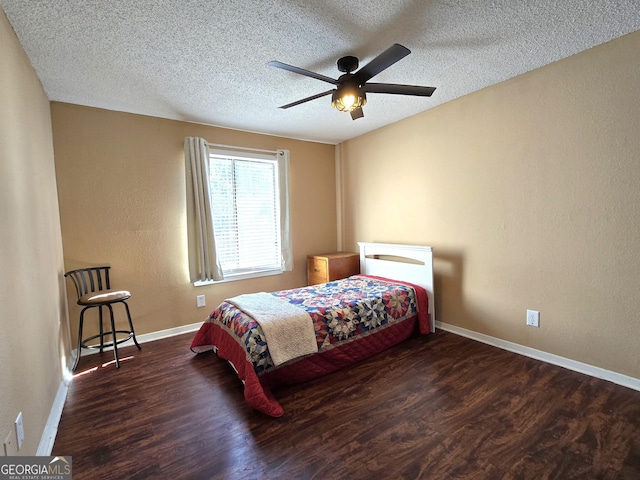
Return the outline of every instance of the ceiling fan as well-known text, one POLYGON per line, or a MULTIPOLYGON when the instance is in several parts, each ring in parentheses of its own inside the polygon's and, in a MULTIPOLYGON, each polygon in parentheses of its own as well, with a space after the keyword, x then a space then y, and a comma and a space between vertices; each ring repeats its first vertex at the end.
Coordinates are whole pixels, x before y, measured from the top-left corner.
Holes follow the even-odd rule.
POLYGON ((381 93, 420 96, 431 96, 435 90, 435 87, 380 83, 366 83, 373 77, 411 53, 409 49, 399 44, 394 44, 356 72, 352 73, 358 69, 359 61, 357 57, 351 56, 341 57, 337 62, 338 70, 345 73, 336 79, 277 61, 269 61, 268 65, 313 78, 333 84, 336 88, 284 105, 278 108, 286 109, 327 95, 332 94, 332 106, 341 111, 350 112, 352 119, 355 120, 364 116, 362 108, 366 103, 366 93, 381 93))

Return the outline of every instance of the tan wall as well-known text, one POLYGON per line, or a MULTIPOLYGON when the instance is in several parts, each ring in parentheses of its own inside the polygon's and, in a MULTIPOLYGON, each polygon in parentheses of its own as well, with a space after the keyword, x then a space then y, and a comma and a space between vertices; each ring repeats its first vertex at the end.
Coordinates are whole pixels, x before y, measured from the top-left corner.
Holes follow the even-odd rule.
POLYGON ((640 256, 637 251, 640 237, 640 64, 640 32, 636 33, 462 98, 341 145, 345 247, 354 248, 357 241, 379 241, 433 245, 436 258, 436 305, 440 321, 635 377, 640 379, 640 318, 637 305, 640 289, 640 256), (525 325, 526 308, 541 311, 541 327, 537 329, 525 325))
POLYGON ((62 245, 56 188, 49 102, 36 75, 4 14, 0 8, 0 138, 0 273, 0 407, 0 444, 13 428, 17 413, 22 410, 26 441, 18 453, 14 449, 11 454, 32 455, 36 452, 61 380, 66 353, 70 351, 64 290, 62 245))
MULTIPOLYGON (((132 291, 130 304, 137 334, 147 333, 199 322, 223 299, 241 293, 292 288, 306 283, 306 255, 336 249, 334 146, 275 137, 54 102, 51 106, 65 264, 66 270, 103 263, 111 265, 115 285, 132 291), (185 136, 199 136, 215 143, 274 150, 278 148, 290 149, 290 188, 294 270, 281 275, 201 287, 190 285, 187 273, 185 179, 183 145, 185 136), (207 308, 196 309, 196 297, 200 294, 206 294, 207 308)), ((79 313, 74 292, 70 292, 71 331, 76 333, 79 313)))

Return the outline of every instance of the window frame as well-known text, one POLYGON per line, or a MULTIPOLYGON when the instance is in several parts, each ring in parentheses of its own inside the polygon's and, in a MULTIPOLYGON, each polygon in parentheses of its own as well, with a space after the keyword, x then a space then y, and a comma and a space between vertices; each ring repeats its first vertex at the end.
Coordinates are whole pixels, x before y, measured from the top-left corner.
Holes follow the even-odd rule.
MULTIPOLYGON (((283 274, 286 270, 292 270, 292 265, 287 266, 284 250, 291 249, 291 238, 283 238, 289 233, 288 176, 288 150, 277 150, 273 154, 239 151, 210 147, 208 161, 211 162, 213 157, 219 157, 244 160, 269 162, 274 164, 276 176, 275 181, 276 218, 280 249, 281 265, 276 268, 256 268, 252 270, 232 273, 223 272, 224 279, 220 280, 195 281, 193 286, 201 286, 249 279, 283 274)), ((214 186, 210 183, 210 189, 214 186)))

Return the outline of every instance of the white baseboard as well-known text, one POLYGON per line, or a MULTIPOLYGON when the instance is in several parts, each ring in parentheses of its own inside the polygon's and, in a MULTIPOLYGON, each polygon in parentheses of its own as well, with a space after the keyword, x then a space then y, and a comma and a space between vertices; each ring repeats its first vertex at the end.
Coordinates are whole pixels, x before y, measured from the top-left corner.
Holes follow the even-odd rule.
POLYGON ((640 379, 628 376, 618 373, 549 353, 497 338, 445 323, 436 321, 436 328, 462 336, 509 351, 588 375, 594 377, 606 380, 635 390, 640 391, 640 379))
POLYGON ((199 322, 191 324, 172 328, 140 335, 135 335, 139 343, 144 343, 152 341, 179 335, 181 334, 193 332, 197 331, 202 326, 203 322, 199 322))
POLYGON ((67 394, 68 388, 68 384, 63 380, 60 384, 55 398, 36 453, 37 456, 50 456, 54 443, 67 394))
MULTIPOLYGON (((36 455, 41 456, 50 456, 54 443, 68 390, 68 385, 72 378, 72 372, 67 370, 64 375, 59 387, 37 450, 36 455)), ((183 334, 197 331, 203 323, 201 322, 135 336, 139 343, 144 343, 183 334)), ((67 365, 73 365, 73 360, 78 351, 74 348, 67 365)), ((96 350, 84 350, 83 355, 99 352, 96 350)))

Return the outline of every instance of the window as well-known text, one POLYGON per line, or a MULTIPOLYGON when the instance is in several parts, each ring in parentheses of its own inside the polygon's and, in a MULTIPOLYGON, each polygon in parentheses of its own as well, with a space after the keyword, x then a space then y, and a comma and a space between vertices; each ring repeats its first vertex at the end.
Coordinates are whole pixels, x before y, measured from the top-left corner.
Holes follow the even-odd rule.
POLYGON ((210 150, 209 169, 210 195, 217 255, 225 280, 232 280, 279 273, 287 269, 289 246, 288 237, 287 152, 280 151, 273 155, 255 154, 239 154, 227 151, 210 150))

